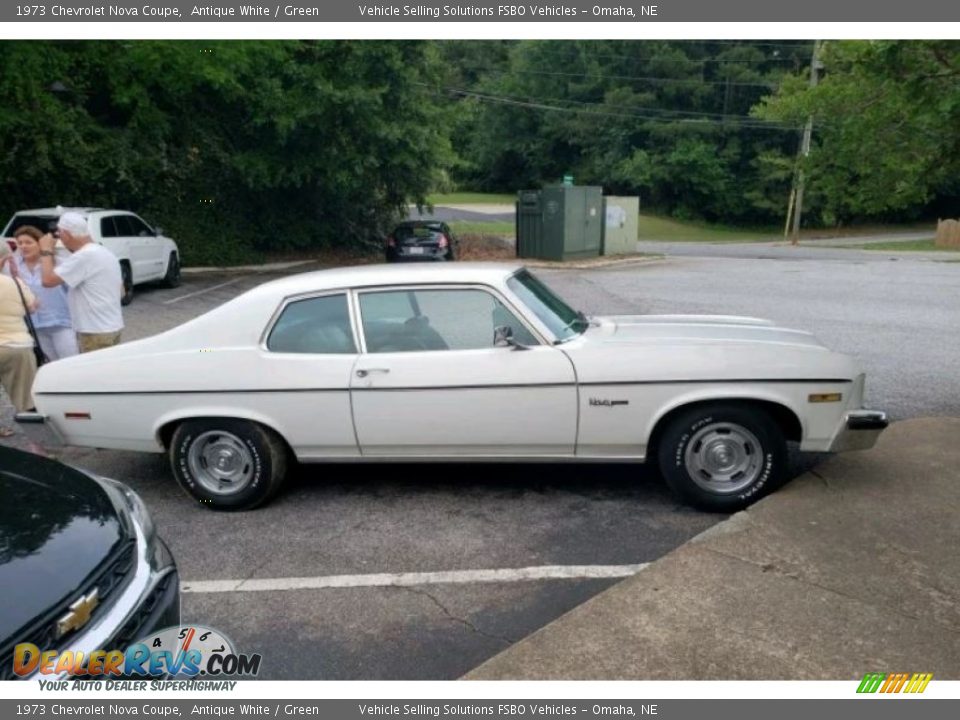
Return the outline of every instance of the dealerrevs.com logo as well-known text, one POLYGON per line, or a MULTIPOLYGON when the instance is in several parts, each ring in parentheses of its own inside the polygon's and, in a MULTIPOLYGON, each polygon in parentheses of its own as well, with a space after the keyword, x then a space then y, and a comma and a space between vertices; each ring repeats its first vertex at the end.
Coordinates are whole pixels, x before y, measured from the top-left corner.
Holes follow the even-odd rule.
POLYGON ((912 694, 923 693, 929 683, 933 677, 932 673, 866 673, 863 678, 856 692, 870 694, 874 693, 889 694, 901 693, 912 694))
POLYGON ((14 646, 13 671, 19 678, 33 675, 78 678, 146 678, 159 677, 192 679, 202 676, 255 676, 259 673, 261 658, 259 654, 238 654, 229 639, 216 630, 201 626, 173 626, 147 636, 123 649, 99 649, 88 652, 44 650, 31 643, 22 643, 14 646))

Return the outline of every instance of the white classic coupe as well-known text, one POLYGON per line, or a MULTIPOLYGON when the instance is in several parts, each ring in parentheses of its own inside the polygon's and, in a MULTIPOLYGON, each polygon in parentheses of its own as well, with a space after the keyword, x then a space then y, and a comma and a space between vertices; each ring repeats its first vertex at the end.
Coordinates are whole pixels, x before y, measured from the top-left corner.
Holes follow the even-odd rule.
POLYGON ((723 316, 586 316, 572 309, 528 270, 514 266, 459 263, 450 265, 370 266, 305 273, 263 284, 208 313, 160 335, 52 363, 40 369, 33 389, 38 409, 67 444, 169 454, 174 476, 188 494, 212 509, 248 509, 264 503, 279 490, 290 462, 415 460, 656 461, 671 488, 685 501, 703 509, 728 512, 744 507, 775 486, 785 471, 788 439, 804 451, 869 449, 888 422, 885 413, 862 409, 864 375, 853 358, 827 350, 810 333, 778 327, 768 320, 723 316))

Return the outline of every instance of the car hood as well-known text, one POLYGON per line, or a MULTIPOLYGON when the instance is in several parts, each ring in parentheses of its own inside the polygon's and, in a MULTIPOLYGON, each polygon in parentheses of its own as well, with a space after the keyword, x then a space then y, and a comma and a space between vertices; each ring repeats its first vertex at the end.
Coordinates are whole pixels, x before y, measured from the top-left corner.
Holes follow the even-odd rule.
POLYGON ((35 455, 0 447, 0 562, 0 647, 16 641, 17 632, 41 620, 44 613, 72 599, 89 576, 125 538, 124 528, 110 499, 100 484, 86 474, 57 462, 35 455))
POLYGON ((744 343, 772 343, 821 348, 825 349, 812 333, 781 327, 771 321, 757 318, 734 316, 690 315, 664 315, 632 316, 609 316, 592 318, 599 323, 594 339, 611 343, 642 343, 647 342, 685 344, 715 344, 719 342, 744 343))
POLYGON ((828 350, 810 333, 778 326, 770 321, 753 318, 729 316, 706 316, 653 315, 649 316, 608 316, 591 318, 591 326, 584 333, 560 346, 575 365, 580 383, 674 382, 777 381, 835 380, 846 381, 855 378, 860 371, 855 361, 848 356, 828 350))

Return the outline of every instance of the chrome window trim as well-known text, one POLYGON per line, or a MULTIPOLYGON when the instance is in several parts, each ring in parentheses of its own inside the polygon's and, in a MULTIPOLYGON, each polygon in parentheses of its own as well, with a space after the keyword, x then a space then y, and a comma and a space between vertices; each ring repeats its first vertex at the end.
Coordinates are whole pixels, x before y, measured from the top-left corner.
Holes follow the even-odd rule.
MULTIPOLYGON (((372 293, 415 291, 424 290, 428 291, 465 290, 479 290, 492 296, 512 313, 537 340, 539 346, 549 347, 553 346, 538 328, 532 325, 527 315, 517 309, 517 304, 496 287, 480 283, 419 283, 408 285, 390 285, 355 288, 351 292, 355 297, 355 308, 358 321, 358 329, 362 343, 362 355, 381 355, 390 353, 369 353, 366 348, 366 341, 362 323, 362 314, 360 306, 360 295, 372 293)), ((415 353, 440 353, 473 352, 477 350, 494 349, 492 345, 490 348, 449 349, 445 350, 419 350, 415 353)))
POLYGON ((331 356, 341 357, 356 356, 360 354, 360 345, 357 341, 358 337, 358 329, 351 302, 349 289, 336 289, 332 290, 313 291, 308 293, 302 293, 285 297, 271 316, 258 342, 258 347, 261 351, 274 356, 322 357, 331 356), (270 336, 276 324, 288 306, 296 302, 326 297, 330 297, 344 294, 346 301, 350 328, 352 333, 355 350, 350 353, 300 353, 282 352, 270 349, 267 344, 270 336))

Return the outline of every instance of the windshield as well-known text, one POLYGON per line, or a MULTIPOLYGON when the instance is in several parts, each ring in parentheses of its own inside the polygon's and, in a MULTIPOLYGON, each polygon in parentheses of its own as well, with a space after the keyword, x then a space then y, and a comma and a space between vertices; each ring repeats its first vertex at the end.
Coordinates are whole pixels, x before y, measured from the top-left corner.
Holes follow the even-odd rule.
POLYGON ((542 282, 527 270, 522 270, 507 280, 507 284, 511 291, 541 320, 560 342, 567 340, 583 332, 589 324, 585 317, 568 305, 542 282))

